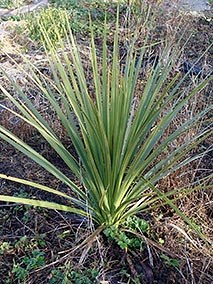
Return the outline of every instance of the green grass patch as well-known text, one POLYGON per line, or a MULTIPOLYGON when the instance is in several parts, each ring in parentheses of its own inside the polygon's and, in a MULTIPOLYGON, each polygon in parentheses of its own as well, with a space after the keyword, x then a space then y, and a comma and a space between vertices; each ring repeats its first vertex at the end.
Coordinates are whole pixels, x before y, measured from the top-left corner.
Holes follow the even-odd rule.
POLYGON ((0 8, 14 9, 19 7, 25 4, 23 3, 26 1, 22 0, 1 0, 0 3, 0 8))

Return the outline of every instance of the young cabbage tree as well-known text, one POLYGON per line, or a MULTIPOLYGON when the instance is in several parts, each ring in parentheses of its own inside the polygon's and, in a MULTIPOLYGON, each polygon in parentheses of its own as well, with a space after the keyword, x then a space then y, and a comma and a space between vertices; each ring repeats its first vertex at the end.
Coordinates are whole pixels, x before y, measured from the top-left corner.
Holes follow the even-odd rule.
POLYGON ((0 126, 0 138, 9 143, 38 164, 71 189, 73 194, 68 195, 61 191, 35 182, 1 174, 0 178, 23 184, 63 197, 67 201, 62 204, 41 200, 10 196, 1 193, 0 201, 13 202, 72 212, 92 219, 95 223, 103 228, 120 224, 129 216, 154 208, 160 204, 168 204, 189 224, 193 226, 189 219, 178 209, 173 199, 181 190, 182 194, 198 189, 199 185, 191 189, 170 189, 165 193, 158 187, 158 183, 165 177, 203 155, 187 155, 190 151, 210 135, 209 128, 201 130, 191 138, 187 139, 172 152, 168 151, 169 145, 185 134, 205 116, 210 110, 211 106, 190 118, 169 134, 165 135, 168 128, 187 103, 207 86, 212 77, 207 77, 189 92, 185 93, 182 86, 187 75, 182 78, 178 75, 171 78, 171 73, 180 53, 180 46, 167 46, 153 65, 152 69, 146 74, 141 70, 147 54, 148 45, 145 38, 143 47, 136 51, 133 45, 129 47, 124 64, 120 66, 119 49, 119 28, 117 20, 111 57, 107 45, 107 27, 106 22, 103 34, 103 44, 101 50, 101 59, 97 54, 93 32, 91 32, 90 63, 92 78, 89 83, 79 50, 80 48, 68 26, 66 30, 66 40, 62 40, 59 35, 59 46, 55 47, 41 25, 49 64, 53 78, 52 82, 23 56, 23 59, 28 67, 28 71, 22 70, 50 103, 70 140, 75 151, 70 152, 62 142, 50 125, 49 121, 42 116, 19 85, 5 73, 9 81, 16 91, 18 96, 13 95, 0 85, 1 92, 14 104, 15 108, 11 109, 0 103, 0 106, 36 129, 64 162, 74 177, 73 179, 65 175, 60 169, 5 127, 0 126), (142 92, 136 91, 138 84, 143 81, 142 92))

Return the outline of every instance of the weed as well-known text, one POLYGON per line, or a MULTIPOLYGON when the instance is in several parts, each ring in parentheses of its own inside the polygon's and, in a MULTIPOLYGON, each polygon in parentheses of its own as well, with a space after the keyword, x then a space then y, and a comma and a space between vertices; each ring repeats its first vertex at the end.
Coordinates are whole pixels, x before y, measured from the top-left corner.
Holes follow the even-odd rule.
POLYGON ((40 252, 42 251, 35 249, 37 250, 33 250, 29 256, 26 256, 21 259, 21 262, 14 262, 12 272, 14 275, 16 280, 20 281, 25 282, 28 275, 31 271, 44 265, 45 265, 45 261, 44 252, 40 252))
MULTIPOLYGON (((94 31, 100 35, 103 31, 103 24, 105 15, 104 11, 98 12, 94 9, 91 10, 80 5, 76 5, 75 1, 71 2, 63 3, 64 4, 58 3, 54 7, 50 7, 47 9, 42 10, 39 14, 31 14, 25 17, 26 21, 26 25, 29 32, 29 37, 33 40, 43 44, 44 40, 44 36, 40 28, 41 22, 47 34, 53 45, 57 45, 59 38, 63 39, 66 35, 66 30, 68 30, 68 24, 73 32, 80 32, 82 33, 89 32, 89 13, 91 16, 93 20, 94 18, 93 25, 94 31), (67 15, 69 18, 69 23, 65 20, 67 15), (55 32, 57 28, 57 33, 55 32)), ((111 17, 107 14, 106 14, 108 18, 111 17)))
POLYGON ((11 247, 10 243, 8 242, 0 242, 0 255, 3 254, 8 251, 11 247))
MULTIPOLYGON (((138 277, 134 277, 134 280, 133 278, 131 274, 132 273, 129 273, 126 269, 122 268, 120 271, 120 274, 126 278, 128 280, 124 282, 128 284, 140 284, 141 282, 141 281, 138 277)), ((124 283, 123 281, 120 283, 124 283)))
POLYGON ((143 219, 136 216, 129 216, 122 225, 124 226, 122 227, 135 231, 135 232, 139 231, 137 232, 142 232, 144 233, 148 231, 149 227, 149 225, 147 221, 143 219))
POLYGON ((95 269, 87 269, 84 275, 83 273, 76 271, 71 271, 69 275, 69 280, 70 278, 71 283, 82 284, 93 284, 98 283, 96 279, 98 275, 98 271, 95 269))
POLYGON ((49 284, 54 284, 63 283, 64 275, 64 274, 61 270, 57 269, 53 269, 51 272, 50 276, 49 277, 49 284))
POLYGON ((98 283, 97 278, 98 274, 99 274, 98 270, 94 269, 85 269, 81 271, 82 270, 74 270, 70 267, 66 265, 59 269, 55 269, 51 271, 51 273, 49 277, 49 284, 54 284, 58 283, 65 284, 73 283, 80 284, 94 284, 98 283))
POLYGON ((64 38, 65 36, 65 30, 67 26, 66 18, 65 14, 67 13, 64 10, 50 7, 50 8, 42 10, 39 14, 30 14, 32 15, 26 17, 27 27, 29 31, 29 35, 31 39, 40 42, 40 43, 44 41, 43 33, 39 27, 41 23, 46 31, 53 45, 55 45, 58 41, 58 37, 64 38), (57 25, 57 33, 55 33, 55 29, 57 25))
POLYGON ((25 251, 25 252, 30 251, 34 251, 32 250, 38 249, 38 247, 42 248, 46 246, 46 241, 45 243, 44 236, 42 235, 38 235, 31 239, 30 239, 26 236, 22 236, 19 240, 15 242, 14 247, 15 249, 19 250, 21 249, 25 251))
POLYGON ((161 254, 160 256, 163 260, 165 264, 176 269, 179 267, 180 263, 180 261, 176 259, 171 258, 164 254, 161 254))
POLYGON ((67 11, 69 15, 70 21, 70 26, 73 32, 87 33, 90 31, 89 18, 90 14, 92 21, 92 25, 95 33, 99 34, 99 35, 103 33, 104 27, 104 18, 106 17, 108 21, 112 21, 115 17, 112 12, 110 12, 108 12, 108 7, 112 11, 112 7, 117 7, 111 3, 96 1, 83 1, 71 0, 73 1, 65 0, 66 1, 60 0, 52 0, 51 2, 57 9, 59 8, 67 11))
POLYGON ((114 225, 104 230, 104 234, 109 238, 113 240, 123 249, 132 249, 139 248, 142 246, 143 242, 140 238, 136 236, 135 238, 134 233, 147 233, 149 228, 149 224, 144 220, 140 218, 135 216, 131 217, 129 216, 125 222, 119 227, 118 227, 114 225), (126 229, 133 232, 132 233, 123 231, 121 230, 126 229))
POLYGON ((159 238, 158 241, 160 245, 163 245, 165 242, 165 240, 161 238, 159 238))
POLYGON ((1 0, 0 3, 0 8, 9 8, 7 9, 12 8, 17 8, 24 4, 25 1, 23 0, 1 0))

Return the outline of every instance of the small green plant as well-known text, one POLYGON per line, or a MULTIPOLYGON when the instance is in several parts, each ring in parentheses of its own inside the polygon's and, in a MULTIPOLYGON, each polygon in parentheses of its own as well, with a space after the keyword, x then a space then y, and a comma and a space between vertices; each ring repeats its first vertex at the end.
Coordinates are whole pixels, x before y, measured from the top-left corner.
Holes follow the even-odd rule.
POLYGON ((112 239, 123 249, 132 249, 139 248, 141 247, 143 243, 142 239, 137 236, 134 235, 134 233, 147 233, 147 232, 149 228, 149 224, 144 220, 136 216, 131 217, 129 216, 125 222, 119 227, 115 226, 112 226, 104 230, 104 234, 110 239, 112 239), (129 232, 125 232, 125 228, 127 231, 131 231, 129 232))
POLYGON ((30 252, 36 249, 45 247, 46 243, 42 235, 39 235, 34 238, 30 239, 26 236, 22 236, 19 240, 15 242, 14 247, 14 248, 18 250, 21 249, 25 251, 25 252, 29 251, 30 252))
POLYGON ((14 262, 13 267, 12 273, 14 274, 16 280, 20 281, 24 283, 30 271, 31 272, 33 270, 42 266, 45 265, 45 261, 44 252, 40 251, 36 249, 37 250, 33 250, 29 256, 26 256, 22 258, 21 262, 14 262))
POLYGON ((148 231, 149 227, 149 225, 147 221, 143 219, 136 216, 128 216, 124 223, 122 225, 123 227, 133 231, 135 232, 139 232, 140 234, 140 232, 144 233, 148 231))
POLYGON ((76 271, 71 271, 69 274, 69 280, 72 282, 70 283, 83 284, 98 284, 98 283, 97 279, 96 279, 98 275, 98 271, 95 269, 89 269, 85 271, 83 273, 76 271))
POLYGON ((166 265, 167 265, 176 269, 179 267, 180 263, 180 261, 176 259, 171 258, 164 254, 160 254, 162 255, 160 256, 166 265))
POLYGON ((99 273, 97 269, 91 268, 93 269, 88 269, 78 270, 80 269, 75 270, 70 267, 70 265, 65 265, 59 269, 55 269, 51 271, 51 273, 49 277, 49 284, 59 284, 57 283, 66 284, 72 283, 81 284, 98 284, 97 278, 99 273))
POLYGON ((54 284, 63 283, 64 275, 64 274, 61 270, 57 269, 53 269, 51 272, 49 279, 49 284, 54 284))
POLYGON ((10 243, 8 242, 0 242, 0 255, 3 254, 8 251, 11 247, 10 243))
MULTIPOLYGON (((134 284, 139 284, 141 283, 141 279, 138 278, 141 278, 142 274, 137 276, 136 278, 136 276, 133 278, 130 272, 123 268, 122 268, 119 273, 121 274, 119 275, 126 277, 124 278, 128 280, 125 281, 125 283, 131 284, 129 283, 134 284)), ((123 283, 124 283, 124 282, 120 282, 123 283)))

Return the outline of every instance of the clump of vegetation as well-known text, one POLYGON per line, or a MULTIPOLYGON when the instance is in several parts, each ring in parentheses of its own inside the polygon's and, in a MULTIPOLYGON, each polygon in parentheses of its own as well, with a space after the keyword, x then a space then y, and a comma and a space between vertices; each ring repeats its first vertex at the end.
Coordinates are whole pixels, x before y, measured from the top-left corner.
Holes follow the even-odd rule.
MULTIPOLYGON (((24 236, 14 243, 10 242, 0 242, 0 255, 6 255, 12 253, 18 255, 13 260, 13 266, 12 271, 8 275, 12 276, 12 279, 18 283, 26 283, 27 278, 30 272, 44 265, 46 261, 45 258, 45 253, 40 249, 45 247, 46 245, 45 241, 43 240, 42 236, 38 236, 38 237, 34 239, 30 239, 26 236, 24 236), (25 254, 23 257, 23 252, 25 254)), ((6 283, 11 283, 9 278, 6 283)))
POLYGON ((68 283, 85 284, 98 284, 97 277, 99 273, 96 269, 89 269, 82 271, 80 269, 78 270, 72 270, 72 268, 68 266, 66 268, 66 265, 64 269, 55 269, 51 271, 51 276, 49 280, 49 284, 56 284, 60 283, 64 284, 68 283))
POLYGON ((149 224, 144 220, 138 217, 134 216, 132 217, 128 217, 122 225, 121 223, 121 228, 118 227, 114 225, 104 230, 104 234, 110 239, 114 240, 121 248, 126 250, 129 249, 141 248, 143 244, 143 240, 142 239, 143 235, 140 234, 147 233, 147 232, 149 228, 149 224))
MULTIPOLYGON (((59 57, 57 49, 52 43, 51 35, 46 29, 46 23, 40 22, 40 28, 51 55, 50 64, 54 77, 53 87, 59 94, 64 106, 62 110, 54 94, 46 82, 44 87, 35 67, 31 65, 32 79, 38 86, 54 108, 74 147, 81 163, 68 151, 54 132, 14 81, 10 81, 18 91, 25 102, 25 106, 9 94, 3 86, 0 87, 2 91, 15 105, 22 114, 7 109, 37 129, 61 158, 70 170, 83 185, 79 186, 66 176, 54 165, 1 125, 0 130, 0 137, 16 147, 72 189, 74 196, 70 196, 53 188, 21 179, 0 175, 3 178, 25 184, 66 198, 72 205, 63 205, 45 201, 1 195, 0 200, 27 204, 72 212, 90 218, 102 228, 119 225, 138 212, 150 210, 161 201, 169 205, 179 215, 196 231, 196 227, 178 208, 170 198, 178 193, 179 189, 174 189, 166 194, 159 190, 156 184, 164 177, 199 157, 186 158, 185 154, 211 134, 208 129, 196 135, 184 143, 172 153, 168 153, 168 145, 182 135, 202 118, 209 111, 209 107, 181 125, 165 139, 161 140, 167 128, 186 103, 205 87, 211 78, 205 79, 186 96, 180 96, 179 89, 184 79, 177 83, 177 77, 167 81, 168 76, 179 53, 180 47, 175 47, 171 54, 171 46, 166 48, 158 62, 149 75, 141 96, 135 96, 135 90, 146 48, 142 47, 138 57, 131 46, 128 52, 123 73, 119 72, 119 59, 118 16, 114 37, 113 58, 112 63, 108 65, 107 46, 107 26, 105 22, 102 58, 102 72, 99 72, 100 64, 97 59, 94 36, 92 31, 91 46, 91 64, 94 87, 93 99, 91 98, 77 45, 71 31, 67 25, 67 38, 72 60, 64 52, 63 57, 59 57), (164 151, 167 155, 161 160, 155 160, 164 151), (74 120, 77 120, 78 128, 74 120)), ((61 46, 61 50, 65 50, 60 31, 56 25, 55 32, 61 46)), ((181 189, 182 193, 188 190, 181 189)))
POLYGON ((44 39, 44 35, 41 30, 40 28, 41 24, 46 31, 53 45, 56 45, 58 40, 58 36, 59 36, 64 39, 65 35, 65 30, 67 30, 66 11, 61 9, 57 9, 52 7, 50 7, 46 9, 43 9, 40 13, 36 14, 30 14, 26 19, 26 25, 29 31, 29 35, 32 40, 37 41, 41 43, 45 41, 44 39), (57 29, 57 34, 55 33, 55 29, 57 29))
POLYGON ((25 283, 26 281, 27 276, 29 273, 31 271, 44 265, 45 264, 45 260, 44 253, 38 250, 33 250, 29 256, 26 256, 21 259, 21 262, 16 263, 16 262, 14 263, 12 272, 15 276, 15 280, 20 282, 21 283, 25 283))
POLYGON ((109 22, 115 20, 115 13, 112 12, 116 10, 116 4, 111 3, 107 2, 95 1, 80 1, 74 0, 70 1, 66 0, 65 1, 57 0, 53 0, 50 2, 54 7, 66 10, 69 15, 70 21, 70 26, 73 32, 79 32, 83 34, 88 33, 90 30, 89 17, 91 17, 92 21, 93 28, 96 33, 100 35, 103 33, 104 27, 104 18, 106 17, 109 22))
POLYGON ((1 0, 0 3, 0 8, 14 8, 14 9, 19 7, 23 5, 25 1, 26 0, 1 0))
POLYGON ((58 1, 53 3, 53 5, 48 8, 41 10, 40 13, 32 13, 28 16, 25 17, 26 22, 26 26, 29 32, 29 36, 32 40, 37 42, 44 43, 45 41, 43 37, 44 36, 40 28, 41 24, 43 25, 53 45, 56 45, 58 41, 58 36, 55 32, 57 28, 57 32, 62 39, 66 37, 66 32, 68 29, 68 25, 74 33, 79 33, 83 34, 88 33, 90 29, 89 19, 91 16, 93 29, 96 33, 100 35, 103 33, 104 25, 104 19, 106 15, 107 20, 111 20, 115 19, 115 15, 112 14, 106 10, 109 4, 102 4, 100 8, 97 3, 91 2, 89 6, 87 7, 81 3, 80 4, 75 1, 66 1, 62 3, 58 1), (70 21, 65 21, 67 17, 70 21), (105 9, 102 6, 104 5, 105 9))
POLYGON ((162 255, 160 256, 162 260, 166 263, 165 264, 176 269, 179 267, 180 263, 180 261, 176 259, 171 258, 164 254, 160 254, 162 255))

